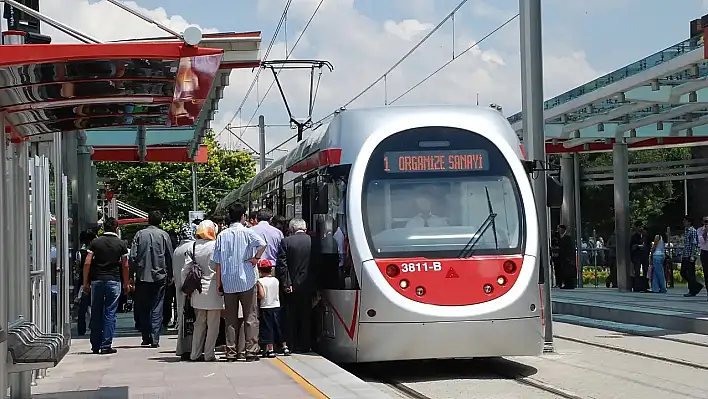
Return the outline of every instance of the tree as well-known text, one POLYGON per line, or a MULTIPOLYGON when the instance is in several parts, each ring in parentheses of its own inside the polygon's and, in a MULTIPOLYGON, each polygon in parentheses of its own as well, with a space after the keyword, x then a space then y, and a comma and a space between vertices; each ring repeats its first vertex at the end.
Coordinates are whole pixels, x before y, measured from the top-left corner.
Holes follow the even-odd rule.
MULTIPOLYGON (((192 208, 192 175, 191 164, 177 163, 159 163, 137 164, 110 162, 97 162, 97 171, 99 176, 109 179, 109 186, 118 196, 120 200, 145 211, 159 210, 163 215, 163 229, 177 230, 187 219, 188 213, 192 208)), ((213 211, 224 196, 250 179, 255 173, 255 163, 249 153, 225 150, 215 141, 213 131, 208 131, 204 143, 208 146, 209 156, 208 163, 197 165, 199 209, 208 213, 213 211)))
MULTIPOLYGON (((633 225, 642 225, 649 226, 658 223, 667 206, 676 200, 676 182, 667 181, 663 182, 630 184, 630 220, 633 225)), ((613 185, 583 186, 581 193, 581 204, 584 233, 589 234, 594 229, 600 234, 607 235, 614 231, 614 208, 613 185)), ((686 148, 670 148, 633 151, 629 152, 629 164, 676 161, 686 159, 690 153, 686 148)), ((612 166, 612 152, 595 154, 581 154, 580 160, 582 168, 605 166, 612 166)))

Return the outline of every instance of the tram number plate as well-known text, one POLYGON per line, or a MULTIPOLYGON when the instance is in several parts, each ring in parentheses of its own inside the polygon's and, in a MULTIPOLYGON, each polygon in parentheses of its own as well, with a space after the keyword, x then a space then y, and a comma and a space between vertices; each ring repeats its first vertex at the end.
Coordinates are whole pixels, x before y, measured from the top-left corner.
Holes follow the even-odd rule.
POLYGON ((427 263, 429 262, 401 263, 401 270, 403 273, 418 272, 429 272, 427 271, 436 272, 442 271, 442 266, 441 262, 433 262, 427 263))

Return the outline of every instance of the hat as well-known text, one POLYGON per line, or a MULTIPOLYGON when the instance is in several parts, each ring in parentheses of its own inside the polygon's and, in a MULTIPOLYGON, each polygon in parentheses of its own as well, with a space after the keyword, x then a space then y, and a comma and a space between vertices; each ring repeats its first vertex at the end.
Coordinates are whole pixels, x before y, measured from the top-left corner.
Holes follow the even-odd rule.
POLYGON ((272 267, 273 265, 273 264, 270 260, 266 259, 260 259, 258 262, 257 266, 260 267, 272 267))

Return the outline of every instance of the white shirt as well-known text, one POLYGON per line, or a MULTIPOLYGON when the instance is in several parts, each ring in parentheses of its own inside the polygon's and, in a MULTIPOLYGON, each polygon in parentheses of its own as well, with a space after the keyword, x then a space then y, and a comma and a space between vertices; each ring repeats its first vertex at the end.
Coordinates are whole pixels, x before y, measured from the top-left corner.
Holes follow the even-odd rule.
MULTIPOLYGON (((446 219, 431 214, 427 219, 427 227, 443 227, 448 226, 446 219)), ((425 227, 426 221, 420 214, 417 215, 407 222, 406 228, 421 228, 425 227)))
POLYGON ((262 287, 264 292, 264 297, 260 301, 260 308, 263 309, 280 308, 279 295, 279 282, 277 278, 270 276, 268 277, 262 277, 257 280, 262 287))

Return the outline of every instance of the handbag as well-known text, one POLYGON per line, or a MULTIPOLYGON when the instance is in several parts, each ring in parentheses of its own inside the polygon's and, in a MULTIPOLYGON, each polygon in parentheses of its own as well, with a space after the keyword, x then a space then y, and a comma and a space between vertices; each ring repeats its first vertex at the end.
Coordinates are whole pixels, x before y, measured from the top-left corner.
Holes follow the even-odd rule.
POLYGON ((182 292, 188 296, 190 296, 196 291, 202 294, 202 281, 203 273, 201 267, 197 264, 196 259, 195 253, 196 241, 193 245, 192 258, 192 263, 183 283, 181 288, 182 292))

